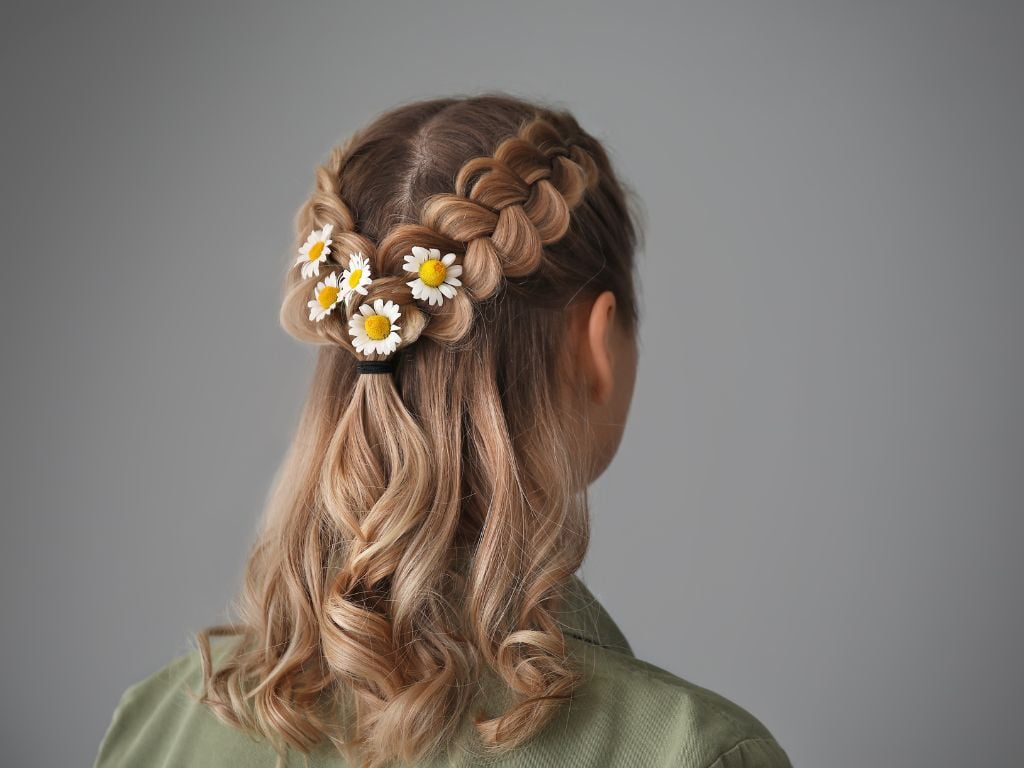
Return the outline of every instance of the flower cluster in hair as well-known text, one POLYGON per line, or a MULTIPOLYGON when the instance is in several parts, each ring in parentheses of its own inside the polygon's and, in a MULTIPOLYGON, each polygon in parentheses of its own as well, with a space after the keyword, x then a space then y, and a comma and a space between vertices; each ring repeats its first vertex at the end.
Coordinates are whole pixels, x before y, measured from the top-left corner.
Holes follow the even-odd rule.
MULTIPOLYGON (((404 255, 403 270, 417 276, 407 282, 414 299, 439 307, 447 299, 453 298, 461 282, 462 265, 456 263, 456 253, 441 254, 439 249, 412 245, 410 253, 404 255)), ((364 355, 375 354, 385 356, 393 354, 401 340, 398 321, 402 314, 397 303, 391 300, 376 299, 371 304, 361 304, 349 320, 348 327, 354 349, 364 355)), ((313 299, 308 302, 310 322, 321 322, 341 303, 350 304, 356 294, 368 295, 368 288, 374 281, 369 260, 360 252, 349 254, 349 266, 339 275, 335 269, 314 287, 313 299)), ((327 224, 321 228, 313 230, 300 250, 294 266, 301 268, 302 277, 320 276, 320 267, 331 253, 331 234, 333 225, 327 224)))

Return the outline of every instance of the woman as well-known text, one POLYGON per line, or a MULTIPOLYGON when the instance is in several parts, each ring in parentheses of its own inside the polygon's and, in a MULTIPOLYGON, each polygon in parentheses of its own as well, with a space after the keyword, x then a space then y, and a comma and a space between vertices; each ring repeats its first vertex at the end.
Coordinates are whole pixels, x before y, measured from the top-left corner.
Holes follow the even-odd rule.
POLYGON ((625 192, 602 146, 569 113, 500 94, 420 101, 386 112, 330 154, 297 218, 296 254, 289 263, 280 321, 298 339, 321 345, 317 368, 293 445, 276 479, 262 532, 249 559, 238 624, 210 628, 197 636, 197 649, 125 691, 97 757, 96 766, 345 765, 660 766, 789 768, 787 755, 760 721, 731 701, 636 658, 618 628, 576 575, 589 543, 587 487, 608 465, 622 436, 636 372, 638 315, 633 272, 638 233, 625 192))

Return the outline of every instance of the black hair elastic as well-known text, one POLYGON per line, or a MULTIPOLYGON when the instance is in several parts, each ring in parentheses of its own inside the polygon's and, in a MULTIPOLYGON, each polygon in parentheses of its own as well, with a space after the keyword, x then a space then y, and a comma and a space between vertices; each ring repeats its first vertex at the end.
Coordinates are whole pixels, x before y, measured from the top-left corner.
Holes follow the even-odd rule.
POLYGON ((392 373, 395 369, 395 364, 393 360, 368 361, 361 360, 357 362, 357 373, 361 374, 376 373, 392 373))

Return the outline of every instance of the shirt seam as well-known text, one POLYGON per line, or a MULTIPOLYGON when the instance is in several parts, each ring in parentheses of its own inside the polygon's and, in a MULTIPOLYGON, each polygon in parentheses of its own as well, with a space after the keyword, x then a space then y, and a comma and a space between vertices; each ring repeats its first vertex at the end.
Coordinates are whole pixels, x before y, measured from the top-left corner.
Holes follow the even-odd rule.
MULTIPOLYGON (((775 738, 757 737, 745 737, 731 747, 720 754, 705 767, 708 768, 715 768, 720 765, 725 758, 745 745, 753 743, 761 743, 767 745, 773 745, 781 747, 775 738)), ((682 757, 679 762, 682 766, 682 757)))
POLYGON ((563 634, 570 636, 594 646, 617 652, 622 652, 622 649, 620 645, 610 645, 596 641, 591 637, 563 628, 562 630, 563 634))

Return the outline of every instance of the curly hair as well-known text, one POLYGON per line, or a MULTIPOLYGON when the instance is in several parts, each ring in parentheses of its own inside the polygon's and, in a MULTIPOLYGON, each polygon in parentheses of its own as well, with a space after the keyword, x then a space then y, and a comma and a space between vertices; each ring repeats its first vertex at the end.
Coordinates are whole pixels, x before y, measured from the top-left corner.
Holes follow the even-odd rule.
POLYGON ((209 627, 196 635, 204 666, 201 700, 226 722, 267 738, 283 763, 289 746, 306 753, 325 740, 366 768, 423 758, 455 744, 460 733, 469 732, 486 755, 508 751, 537 733, 582 681, 555 616, 563 588, 581 564, 589 543, 586 393, 565 335, 568 308, 609 289, 615 294, 623 327, 633 333, 638 321, 633 271, 639 231, 626 186, 616 177, 605 149, 566 111, 494 93, 414 102, 388 111, 333 150, 316 172, 316 187, 295 218, 299 245, 312 228, 332 225, 332 259, 354 251, 365 255, 375 275, 366 295, 354 294, 345 309, 312 323, 305 308, 317 279, 288 270, 279 320, 290 335, 320 346, 316 369, 293 442, 273 482, 262 528, 248 559, 237 623, 209 627), (346 322, 363 302, 394 300, 403 314, 394 375, 357 375, 346 322), (415 245, 460 255, 462 288, 439 306, 416 304, 401 270, 402 258, 415 245), (220 666, 213 664, 212 637, 238 636, 220 666), (498 705, 484 700, 485 678, 498 683, 505 696, 498 705))

